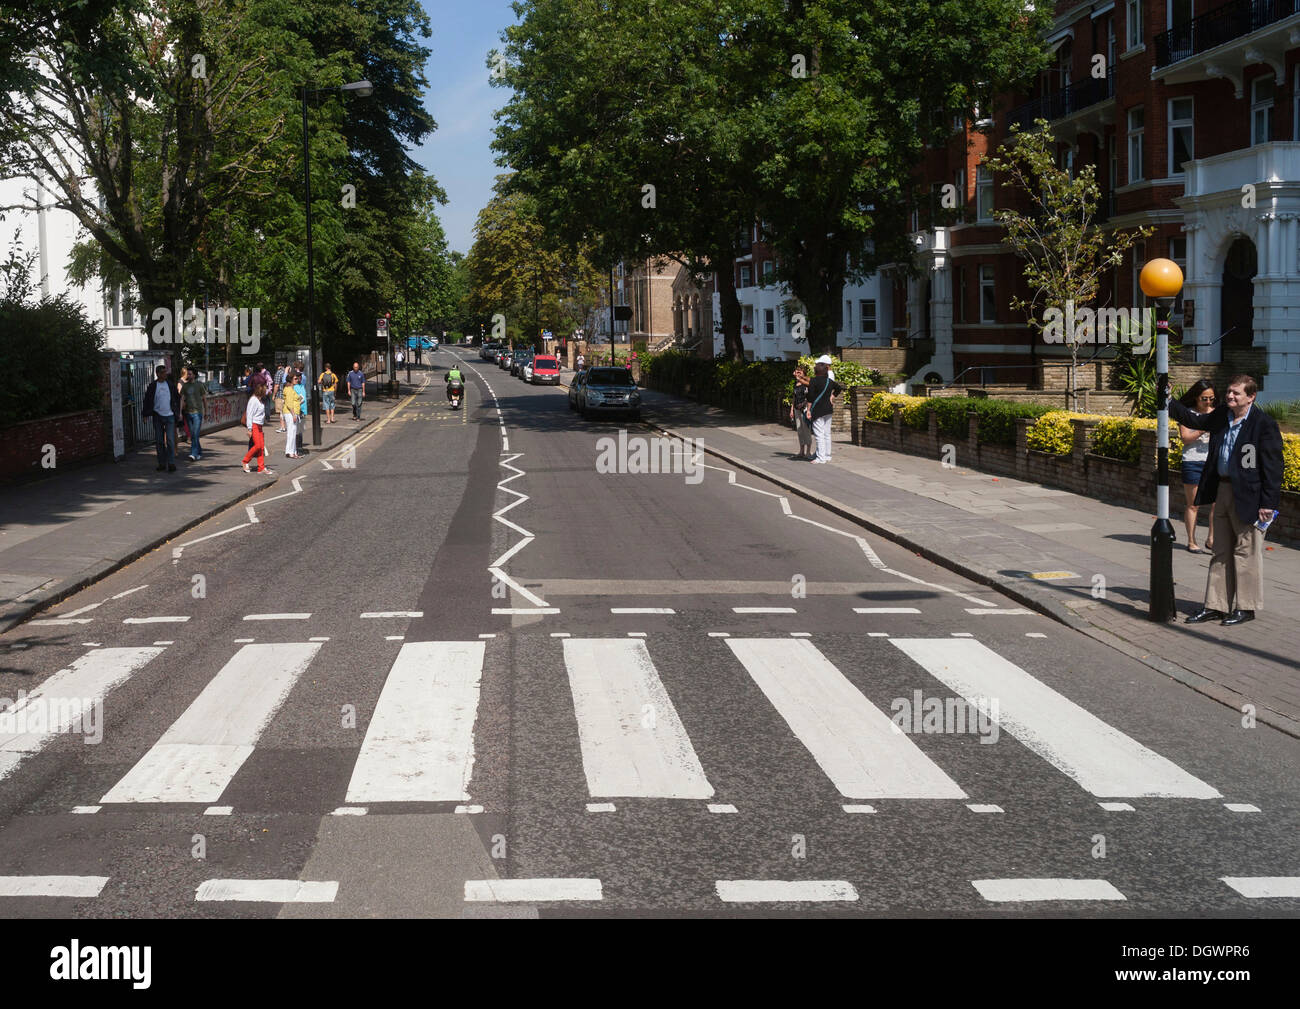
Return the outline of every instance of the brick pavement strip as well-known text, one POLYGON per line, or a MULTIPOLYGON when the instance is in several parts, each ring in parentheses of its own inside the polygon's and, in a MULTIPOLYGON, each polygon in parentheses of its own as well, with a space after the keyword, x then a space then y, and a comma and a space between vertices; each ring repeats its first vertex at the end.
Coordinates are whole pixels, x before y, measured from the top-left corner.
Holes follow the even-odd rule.
MULTIPOLYGON (((1138 543, 1145 563, 1151 516, 1136 509, 1124 509, 1067 492, 1007 478, 996 480, 968 469, 936 472, 938 461, 836 441, 831 465, 812 472, 805 464, 778 464, 750 461, 756 442, 771 450, 775 437, 794 437, 778 425, 748 422, 712 408, 647 391, 646 405, 662 422, 647 425, 669 436, 702 438, 705 451, 736 468, 764 478, 976 582, 983 584, 1235 709, 1252 703, 1259 721, 1300 738, 1300 707, 1293 692, 1300 673, 1282 657, 1297 654, 1293 615, 1265 610, 1242 634, 1218 626, 1154 625, 1145 614, 1148 573, 1115 559, 1138 543), (977 478, 998 486, 997 494, 1053 495, 1051 504, 1078 526, 1051 539, 1015 528, 1047 502, 1009 502, 990 495, 977 506, 963 505, 977 478), (1107 600, 1082 606, 1068 594, 1090 593, 1094 573, 1106 577, 1107 600), (1073 585, 1033 580, 1025 575, 1036 570, 1071 570, 1082 576, 1073 585), (1083 537, 1084 547, 1064 542, 1065 536, 1083 537), (993 515, 996 510, 1007 514, 1005 523, 993 515), (1118 526, 1129 531, 1103 534, 1118 526)), ((1187 613, 1199 608, 1207 558, 1175 548, 1176 591, 1187 613)), ((1266 559, 1267 584, 1300 589, 1300 551, 1276 546, 1266 559)), ((1185 535, 1180 520, 1173 519, 1180 538, 1185 535)))

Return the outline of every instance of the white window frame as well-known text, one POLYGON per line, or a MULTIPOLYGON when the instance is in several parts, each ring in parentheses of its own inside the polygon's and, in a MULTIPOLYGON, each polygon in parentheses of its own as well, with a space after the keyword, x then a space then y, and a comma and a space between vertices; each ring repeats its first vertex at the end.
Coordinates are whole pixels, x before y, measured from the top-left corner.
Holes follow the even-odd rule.
POLYGON ((764 336, 773 337, 776 335, 775 322, 775 309, 764 309, 764 336))
POLYGON ((1250 87, 1250 95, 1251 99, 1250 116, 1251 146, 1271 142, 1276 132, 1274 119, 1277 88, 1271 72, 1252 80, 1250 87), (1261 138, 1257 126, 1257 113, 1266 113, 1269 128, 1268 136, 1261 138), (1272 89, 1272 93, 1266 101, 1257 98, 1257 87, 1263 83, 1267 83, 1272 89))
POLYGON ((738 288, 743 289, 753 286, 753 281, 752 266, 749 264, 741 264, 739 272, 739 281, 738 288))
POLYGON ((1176 130, 1185 129, 1189 131, 1188 151, 1190 160, 1195 159, 1195 113, 1194 98, 1190 96, 1181 96, 1167 100, 1167 146, 1169 163, 1167 177, 1180 177, 1185 174, 1182 165, 1175 163, 1175 146, 1174 139, 1176 130), (1192 110, 1186 117, 1175 118, 1175 103, 1186 102, 1192 110))
MULTIPOLYGON (((1175 0, 1166 0, 1166 28, 1170 30, 1176 27, 1173 18, 1173 9, 1175 0)), ((1189 14, 1189 21, 1194 15, 1194 0, 1186 0, 1189 14)))
POLYGON ((991 172, 985 165, 978 165, 976 171, 976 185, 977 221, 994 221, 994 180, 991 172))
POLYGON ((1128 168, 1127 180, 1129 184, 1144 180, 1144 163, 1145 146, 1144 142, 1145 122, 1145 106, 1137 106, 1126 111, 1126 147, 1128 159, 1128 168), (1136 128, 1132 126, 1135 113, 1141 125, 1136 128))
POLYGON ((845 304, 843 320, 844 324, 844 332, 851 336, 854 331, 854 324, 853 305, 851 299, 846 299, 845 304))
POLYGON ((762 279, 764 284, 767 284, 774 274, 774 260, 763 260, 762 273, 762 279))
POLYGON ((1127 0, 1125 7, 1126 15, 1126 31, 1127 49, 1131 51, 1138 48, 1144 44, 1143 23, 1143 0, 1127 0))
MULTIPOLYGON (((1179 266, 1185 277, 1187 273, 1187 239, 1181 235, 1169 238, 1168 258, 1179 266)), ((1172 311, 1173 316, 1181 318, 1183 314, 1183 297, 1184 289, 1181 289, 1175 299, 1172 311)))
POLYGON ((860 299, 859 303, 860 321, 860 331, 862 335, 873 335, 877 333, 877 307, 875 299, 860 299))
POLYGON ((1294 81, 1292 90, 1293 96, 1293 121, 1292 140, 1300 140, 1300 64, 1294 68, 1294 81))
POLYGON ((979 268, 980 300, 979 316, 981 323, 996 323, 997 298, 996 293, 996 275, 994 267, 989 264, 982 264, 979 268), (991 291, 993 304, 991 319, 986 312, 986 301, 985 294, 986 290, 991 291))

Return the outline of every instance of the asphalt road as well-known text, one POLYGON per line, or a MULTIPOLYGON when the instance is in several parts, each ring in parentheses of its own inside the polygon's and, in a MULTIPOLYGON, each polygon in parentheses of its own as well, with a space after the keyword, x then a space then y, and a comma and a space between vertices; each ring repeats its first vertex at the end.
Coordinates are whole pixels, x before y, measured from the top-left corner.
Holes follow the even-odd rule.
POLYGON ((283 917, 701 914, 996 915, 1296 915, 1296 892, 1300 745, 1136 663, 813 506, 679 444, 661 458, 667 473, 600 472, 602 455, 633 469, 645 428, 571 414, 564 389, 528 387, 469 353, 466 410, 448 410, 441 381, 454 353, 439 352, 425 389, 346 449, 218 517, 0 638, 0 698, 46 686, 0 726, 0 916, 283 917), (73 714, 48 698, 102 698, 102 716, 65 731, 73 714))

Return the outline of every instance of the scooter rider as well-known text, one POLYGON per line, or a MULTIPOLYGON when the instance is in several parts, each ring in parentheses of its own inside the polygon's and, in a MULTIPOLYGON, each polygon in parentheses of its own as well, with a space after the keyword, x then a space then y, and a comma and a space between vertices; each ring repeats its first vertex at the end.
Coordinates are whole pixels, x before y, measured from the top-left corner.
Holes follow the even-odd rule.
POLYGON ((457 366, 453 366, 445 376, 444 378, 447 388, 447 397, 449 401, 452 397, 452 382, 458 383, 463 390, 463 377, 461 372, 457 366))

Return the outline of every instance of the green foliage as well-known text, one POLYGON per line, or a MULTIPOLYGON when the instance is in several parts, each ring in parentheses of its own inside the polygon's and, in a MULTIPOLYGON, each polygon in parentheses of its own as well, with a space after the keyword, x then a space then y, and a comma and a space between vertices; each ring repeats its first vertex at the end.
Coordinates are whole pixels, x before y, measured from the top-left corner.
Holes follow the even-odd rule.
MULTIPOLYGON (((703 359, 679 350, 669 350, 642 359, 642 374, 661 388, 684 391, 688 385, 693 393, 712 388, 744 398, 755 396, 761 399, 777 399, 789 406, 792 396, 794 362, 752 362, 716 359, 703 359)), ((879 373, 857 364, 837 362, 833 366, 837 382, 847 389, 852 385, 879 385, 879 373)), ((803 363, 812 371, 812 359, 805 359, 803 363)))
MULTIPOLYGON (((1114 382, 1124 393, 1134 417, 1154 418, 1156 411, 1157 373, 1156 368, 1157 355, 1154 344, 1147 353, 1136 353, 1129 343, 1121 343, 1115 360, 1113 372, 1114 382)), ((1170 342, 1168 352, 1171 365, 1177 360, 1181 351, 1181 344, 1170 342)))
POLYGON ((56 414, 92 409, 101 404, 100 368, 104 337, 99 326, 85 315, 82 307, 65 296, 27 303, 11 294, 0 301, 0 371, 0 427, 56 414))
POLYGON ((968 415, 973 412, 979 417, 978 440, 981 444, 1015 445, 1015 420, 1022 417, 1037 418, 1050 411, 1050 407, 986 398, 941 397, 916 397, 887 393, 878 393, 868 403, 865 414, 868 419, 891 423, 895 403, 903 407, 902 420, 905 425, 920 430, 927 428, 929 411, 934 410, 939 430, 947 436, 964 439, 968 434, 968 415))
POLYGON ((1070 454, 1073 450, 1074 430, 1071 421, 1076 419, 1101 420, 1103 415, 1079 413, 1057 410, 1052 410, 1040 417, 1027 431, 1027 446, 1032 449, 1062 456, 1070 454))
POLYGON ((1282 486, 1283 490, 1300 492, 1300 435, 1292 434, 1283 434, 1283 465, 1282 486))

